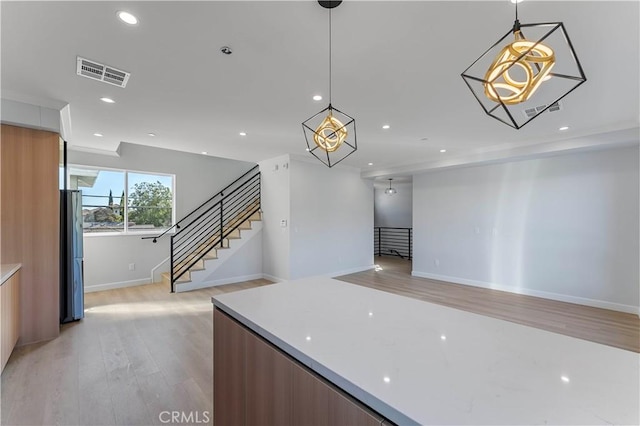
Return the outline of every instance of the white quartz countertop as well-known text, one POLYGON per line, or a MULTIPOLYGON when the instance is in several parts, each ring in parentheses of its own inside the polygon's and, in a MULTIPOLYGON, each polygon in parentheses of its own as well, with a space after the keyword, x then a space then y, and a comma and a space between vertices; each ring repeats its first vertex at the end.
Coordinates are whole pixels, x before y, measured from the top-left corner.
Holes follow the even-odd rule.
POLYGON ((1 282, 2 284, 6 281, 21 268, 22 265, 19 263, 15 264, 1 264, 0 266, 1 282))
POLYGON ((344 390, 398 424, 545 424, 564 425, 609 424, 640 424, 640 356, 636 353, 355 285, 321 277, 287 282, 215 296, 212 303, 344 390))

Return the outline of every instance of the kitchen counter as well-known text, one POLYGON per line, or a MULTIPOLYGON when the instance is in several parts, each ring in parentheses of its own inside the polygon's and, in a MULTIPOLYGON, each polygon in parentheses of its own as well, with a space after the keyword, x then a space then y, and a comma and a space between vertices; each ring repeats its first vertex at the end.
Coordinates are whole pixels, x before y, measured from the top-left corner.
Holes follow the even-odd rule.
POLYGON ((1 284, 3 284, 16 272, 20 269, 22 265, 19 263, 15 264, 4 264, 0 265, 1 284))
POLYGON ((554 333, 322 277, 317 277, 265 286, 211 297, 215 306, 346 392, 397 424, 640 424, 639 354, 554 333))

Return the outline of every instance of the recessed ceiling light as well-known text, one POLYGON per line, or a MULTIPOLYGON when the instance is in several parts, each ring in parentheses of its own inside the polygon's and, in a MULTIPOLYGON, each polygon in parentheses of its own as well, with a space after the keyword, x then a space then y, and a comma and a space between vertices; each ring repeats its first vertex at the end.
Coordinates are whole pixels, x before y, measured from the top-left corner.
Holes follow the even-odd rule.
POLYGON ((156 135, 155 133, 148 133, 148 136, 153 137, 157 136, 156 135))
POLYGON ((206 155, 209 153, 206 151, 202 151, 201 154, 206 155))
POLYGON ((383 379, 384 382, 386 383, 390 383, 390 378, 387 376, 386 375, 383 379))
POLYGON ((314 95, 313 98, 314 101, 319 101, 323 99, 321 95, 314 95))
POLYGON ((382 126, 383 130, 384 128, 385 130, 390 128, 390 125, 386 124, 382 126))
POLYGON ((107 97, 104 97, 100 98, 100 100, 106 103, 114 103, 116 102, 112 99, 107 97))
POLYGON ((562 131, 568 130, 570 128, 567 126, 562 126, 564 127, 560 127, 559 130, 562 131))
POLYGON ((99 133, 94 133, 93 135, 97 137, 103 137, 103 134, 99 133))
POLYGON ((245 132, 240 132, 239 135, 241 136, 245 136, 248 134, 245 132))
POLYGON ((441 340, 444 340, 442 341, 446 340, 446 335, 442 335, 440 336, 441 340))
POLYGON ((524 0, 510 0, 513 4, 522 2, 524 0))
POLYGON ((561 380, 566 383, 570 382, 570 379, 566 376, 561 376, 561 380))
POLYGON ((372 166, 375 164, 371 162, 370 163, 369 161, 368 166, 372 166))
POLYGON ((306 336, 306 341, 311 341, 311 336, 306 336))
POLYGON ((438 152, 442 153, 446 153, 448 151, 446 149, 442 149, 438 152))
POLYGON ((138 22, 138 20, 135 16, 130 13, 124 11, 120 11, 116 14, 122 21, 130 25, 136 25, 138 22))

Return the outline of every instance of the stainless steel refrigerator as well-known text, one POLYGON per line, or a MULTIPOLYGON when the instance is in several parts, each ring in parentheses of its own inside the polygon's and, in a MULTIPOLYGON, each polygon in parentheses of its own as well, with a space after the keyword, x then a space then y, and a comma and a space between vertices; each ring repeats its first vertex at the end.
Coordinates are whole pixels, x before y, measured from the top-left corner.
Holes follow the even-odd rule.
POLYGON ((61 209, 60 216, 60 324, 78 320, 84 317, 84 293, 83 270, 83 227, 82 204, 82 192, 77 190, 60 190, 60 205, 61 209))

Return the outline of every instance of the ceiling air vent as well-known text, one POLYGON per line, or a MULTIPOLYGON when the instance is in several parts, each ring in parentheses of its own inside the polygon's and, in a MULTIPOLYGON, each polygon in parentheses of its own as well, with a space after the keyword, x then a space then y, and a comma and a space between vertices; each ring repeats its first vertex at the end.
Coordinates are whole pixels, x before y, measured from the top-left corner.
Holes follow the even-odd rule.
POLYGON ((77 74, 85 77, 104 82, 124 88, 126 85, 130 76, 130 73, 83 58, 77 56, 77 74))
MULTIPOLYGON (((542 105, 525 109, 522 111, 526 118, 532 118, 545 109, 547 106, 546 104, 542 105)), ((546 112, 554 112, 558 111, 562 109, 562 105, 560 101, 557 101, 550 105, 546 112)))

